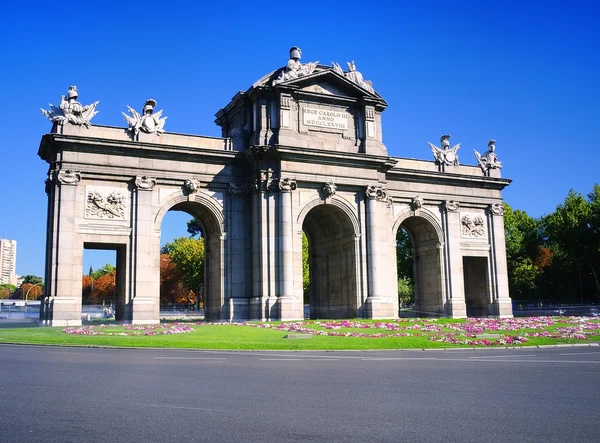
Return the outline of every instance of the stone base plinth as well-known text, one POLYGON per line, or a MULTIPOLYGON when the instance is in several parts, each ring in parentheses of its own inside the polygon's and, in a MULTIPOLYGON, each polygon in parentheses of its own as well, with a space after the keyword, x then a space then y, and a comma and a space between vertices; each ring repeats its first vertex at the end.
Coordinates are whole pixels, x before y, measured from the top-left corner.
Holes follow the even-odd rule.
POLYGON ((379 298, 369 297, 366 301, 366 311, 365 311, 367 318, 372 319, 391 319, 398 318, 398 303, 388 298, 379 298))
POLYGON ((303 307, 303 303, 299 300, 294 297, 279 297, 277 301, 278 307, 279 320, 285 321, 298 320, 304 320, 303 307))
POLYGON ((249 318, 249 300, 244 298, 230 298, 229 303, 229 316, 228 320, 231 322, 239 322, 244 321, 249 318))
POLYGON ((266 313, 267 311, 266 302, 266 298, 259 297, 255 297, 250 299, 249 304, 249 319, 256 321, 266 321, 267 317, 266 313))
POLYGON ((160 322, 159 317, 159 308, 156 304, 154 298, 150 297, 142 297, 136 296, 132 301, 130 305, 130 314, 131 324, 156 324, 160 322))
POLYGON ((47 326, 57 327, 72 326, 82 326, 81 313, 81 299, 74 297, 50 297, 46 319, 42 319, 42 323, 47 326))
POLYGON ((496 303, 495 304, 495 313, 496 311, 498 317, 501 318, 512 318, 513 316, 512 303, 509 301, 503 302, 505 301, 500 301, 496 303))
POLYGON ((450 300, 446 305, 446 313, 449 318, 467 318, 466 304, 464 300, 450 300))

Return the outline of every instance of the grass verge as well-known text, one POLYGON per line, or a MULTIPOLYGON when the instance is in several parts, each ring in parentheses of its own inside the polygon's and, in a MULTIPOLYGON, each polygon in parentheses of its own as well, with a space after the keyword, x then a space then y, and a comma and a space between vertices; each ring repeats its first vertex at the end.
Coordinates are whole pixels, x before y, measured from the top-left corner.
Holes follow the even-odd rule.
POLYGON ((452 319, 430 320, 425 319, 377 321, 367 320, 316 321, 228 324, 165 322, 160 325, 119 326, 115 325, 86 326, 81 328, 52 328, 40 327, 32 328, 0 329, 0 343, 39 344, 50 345, 172 348, 224 350, 376 350, 466 347, 530 346, 583 343, 600 343, 600 319, 577 317, 536 317, 524 319, 472 319, 462 320, 452 319), (311 334, 310 338, 290 339, 285 336, 297 334, 311 334))

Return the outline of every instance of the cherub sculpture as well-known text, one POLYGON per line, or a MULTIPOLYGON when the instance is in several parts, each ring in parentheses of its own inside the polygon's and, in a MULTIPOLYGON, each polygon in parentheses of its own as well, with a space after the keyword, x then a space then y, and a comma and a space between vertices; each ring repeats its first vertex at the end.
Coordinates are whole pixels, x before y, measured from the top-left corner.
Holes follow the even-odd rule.
POLYGON ((352 62, 347 62, 348 70, 347 72, 344 72, 340 65, 336 62, 332 62, 332 66, 334 71, 339 74, 344 76, 348 79, 369 92, 374 93, 374 90, 371 81, 366 81, 360 72, 356 70, 355 61, 350 61, 352 62))
POLYGON ((66 123, 88 127, 91 125, 90 120, 99 112, 95 110, 99 102, 99 100, 90 105, 83 106, 78 102, 76 101, 78 97, 77 86, 70 86, 66 96, 61 96, 61 103, 58 108, 51 104, 49 104, 51 109, 49 110, 40 109, 43 115, 47 117, 51 121, 60 125, 64 125, 66 123))
POLYGON ((488 143, 488 151, 481 155, 478 151, 474 150, 474 153, 478 163, 484 173, 488 172, 491 169, 498 169, 502 168, 501 162, 499 161, 497 156, 495 152, 495 140, 491 139, 488 143))
POLYGON ((157 104, 155 100, 149 99, 144 103, 143 111, 141 115, 131 107, 127 106, 130 113, 131 117, 122 112, 128 124, 130 130, 133 134, 135 136, 141 131, 148 133, 153 133, 155 132, 159 134, 164 132, 163 128, 166 121, 167 117, 162 118, 162 109, 153 115, 154 108, 157 104))
POLYGON ((457 152, 460 147, 460 143, 456 144, 453 148, 450 148, 450 142, 449 144, 450 135, 444 135, 440 138, 442 147, 439 148, 428 141, 434 157, 436 163, 447 166, 459 166, 458 156, 457 152))

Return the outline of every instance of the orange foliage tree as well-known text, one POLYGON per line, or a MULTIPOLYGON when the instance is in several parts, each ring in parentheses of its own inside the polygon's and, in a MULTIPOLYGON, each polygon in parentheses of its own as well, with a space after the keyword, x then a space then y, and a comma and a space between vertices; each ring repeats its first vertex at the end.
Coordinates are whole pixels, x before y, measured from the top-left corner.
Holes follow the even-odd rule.
POLYGON ((21 298, 24 299, 27 295, 27 300, 37 300, 41 298, 43 294, 43 286, 31 284, 32 283, 23 283, 20 288, 21 298))
POLYGON ((179 303, 186 304, 195 303, 196 297, 193 291, 189 291, 182 285, 182 276, 180 272, 172 261, 170 255, 165 253, 160 255, 160 305, 166 305, 179 303))

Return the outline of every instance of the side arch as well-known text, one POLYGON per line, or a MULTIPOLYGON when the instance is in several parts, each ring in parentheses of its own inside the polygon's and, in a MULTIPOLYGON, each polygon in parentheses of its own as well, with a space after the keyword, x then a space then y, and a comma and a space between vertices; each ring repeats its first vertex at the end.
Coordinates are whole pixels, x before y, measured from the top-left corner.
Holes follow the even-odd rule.
POLYGON ((321 205, 332 205, 339 208, 348 216, 353 228, 355 236, 360 236, 360 228, 357 216, 356 211, 348 201, 341 197, 335 195, 325 200, 320 198, 316 198, 308 202, 300 211, 296 220, 298 226, 302 226, 309 211, 315 207, 321 205))
POLYGON ((155 231, 159 231, 165 214, 179 204, 184 204, 189 202, 198 203, 214 218, 214 227, 218 229, 218 234, 221 238, 225 236, 225 230, 223 208, 221 204, 214 198, 202 192, 196 193, 190 196, 183 193, 182 190, 171 195, 164 201, 156 215, 154 221, 154 227, 155 231))
MULTIPOLYGON (((410 239, 412 254, 412 272, 414 280, 414 295, 415 309, 417 316, 437 316, 446 314, 447 306, 445 279, 445 260, 444 245, 445 236, 440 222, 433 211, 427 208, 421 208, 415 211, 410 208, 405 208, 396 217, 390 233, 394 240, 394 250, 396 246, 396 240, 400 228, 404 228, 410 239)), ((397 267, 390 272, 397 277, 397 267)))
POLYGON ((402 223, 410 217, 420 217, 426 220, 431 224, 435 231, 440 245, 443 245, 444 241, 444 234, 441 225, 434 212, 427 208, 421 208, 414 212, 411 208, 404 208, 396 217, 392 227, 391 234, 395 237, 396 234, 402 223))
POLYGON ((170 210, 183 211, 196 218, 202 225, 205 251, 204 278, 204 285, 202 289, 204 299, 205 319, 210 320, 221 320, 226 318, 227 308, 224 289, 226 237, 223 208, 221 204, 211 196, 201 191, 190 195, 185 195, 182 190, 169 196, 161 205, 154 219, 154 226, 155 232, 160 233, 163 220, 166 213, 170 210))

